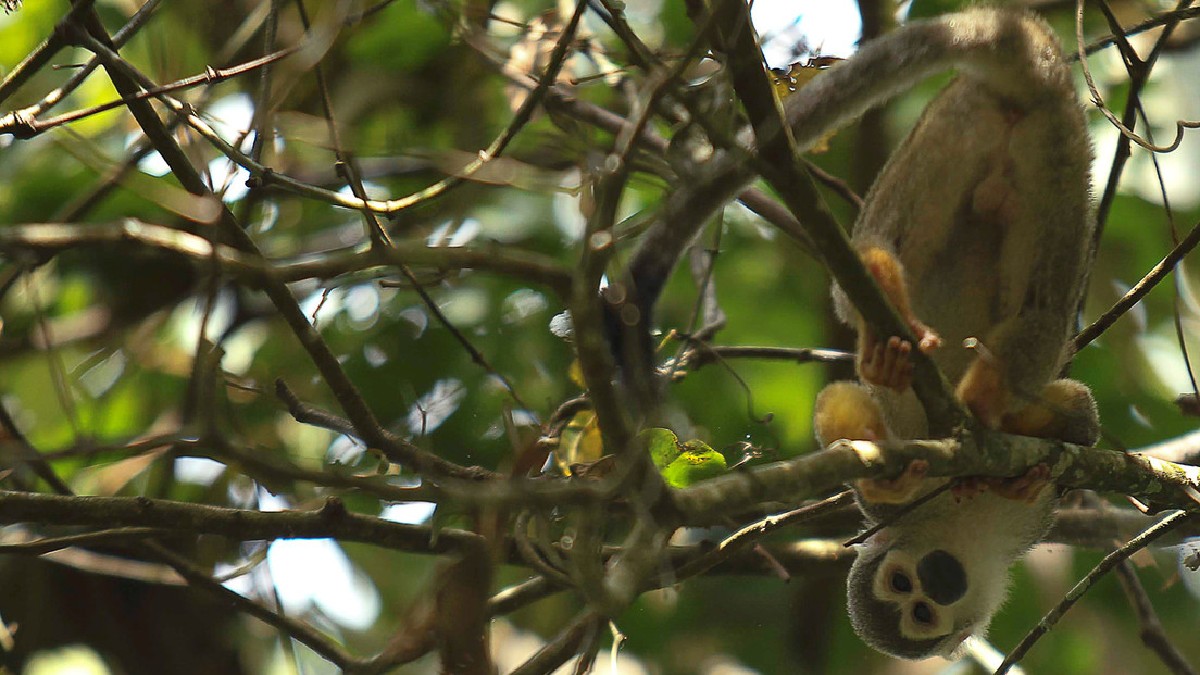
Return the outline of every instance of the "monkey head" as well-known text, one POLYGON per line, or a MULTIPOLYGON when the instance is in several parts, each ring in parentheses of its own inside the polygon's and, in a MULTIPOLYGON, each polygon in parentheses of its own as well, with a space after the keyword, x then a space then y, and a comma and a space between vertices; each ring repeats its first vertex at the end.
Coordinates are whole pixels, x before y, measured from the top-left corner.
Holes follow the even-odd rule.
POLYGON ((855 632, 874 649, 900 658, 913 659, 951 655, 969 636, 984 632, 1003 599, 1008 577, 1004 569, 941 542, 910 538, 890 527, 874 535, 861 547, 848 577, 848 610, 855 632))

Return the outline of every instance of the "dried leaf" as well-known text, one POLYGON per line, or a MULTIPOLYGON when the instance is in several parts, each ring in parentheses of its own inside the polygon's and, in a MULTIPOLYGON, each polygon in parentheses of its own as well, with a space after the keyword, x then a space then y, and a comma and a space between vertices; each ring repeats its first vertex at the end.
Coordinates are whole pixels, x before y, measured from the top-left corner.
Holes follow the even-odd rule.
MULTIPOLYGON (((805 86, 824 70, 842 59, 835 57, 820 56, 811 58, 805 63, 797 62, 791 63, 787 70, 775 68, 771 69, 772 80, 777 95, 782 100, 805 86)), ((835 132, 831 132, 815 143, 807 152, 814 153, 822 153, 828 151, 828 142, 833 136, 835 132)))

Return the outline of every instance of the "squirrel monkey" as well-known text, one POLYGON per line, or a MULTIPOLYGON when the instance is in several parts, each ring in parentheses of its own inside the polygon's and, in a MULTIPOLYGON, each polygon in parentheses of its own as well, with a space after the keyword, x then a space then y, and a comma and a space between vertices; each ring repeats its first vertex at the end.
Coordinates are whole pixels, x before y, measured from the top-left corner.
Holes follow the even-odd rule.
MULTIPOLYGON (((984 426, 1010 433, 1055 438, 1085 445, 1095 443, 1099 427, 1092 393, 1078 381, 1056 378, 1071 355, 1067 348, 1081 294, 1094 224, 1089 192, 1090 149, 1084 117, 1058 42, 1046 23, 1028 12, 978 9, 910 24, 863 47, 857 55, 817 78, 832 107, 842 98, 861 101, 873 82, 881 100, 929 73, 955 67, 959 75, 931 104, 871 188, 851 237, 865 265, 913 331, 917 344, 874 334, 838 289, 833 290, 837 314, 858 329, 857 372, 861 382, 834 382, 819 394, 813 421, 822 445, 841 438, 871 440, 926 437, 925 414, 911 387, 913 349, 927 353, 956 386, 956 395, 984 426), (972 337, 984 348, 969 350, 959 346, 972 337)), ((1038 542, 1051 522, 1055 498, 1046 466, 1040 466, 1013 480, 976 479, 956 495, 946 491, 865 540, 848 578, 848 610, 857 633, 875 649, 906 659, 949 654, 968 636, 983 631, 1005 596, 1009 564, 1038 542)), ((859 481, 854 487, 868 522, 886 522, 902 505, 936 488, 940 481, 924 478, 925 465, 914 461, 898 479, 859 481)))

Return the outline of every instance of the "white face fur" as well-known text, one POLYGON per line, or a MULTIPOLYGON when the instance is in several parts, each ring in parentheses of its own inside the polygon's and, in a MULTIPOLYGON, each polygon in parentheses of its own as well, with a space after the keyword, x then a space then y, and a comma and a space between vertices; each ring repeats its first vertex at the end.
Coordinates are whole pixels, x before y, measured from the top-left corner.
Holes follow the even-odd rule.
POLYGON ((872 647, 901 658, 916 659, 937 655, 948 656, 968 637, 984 631, 991 616, 1002 600, 1004 580, 984 580, 967 571, 971 561, 962 561, 955 553, 939 548, 916 551, 892 545, 887 536, 864 545, 850 573, 848 595, 850 615, 856 631, 872 647))
POLYGON ((946 492, 868 538, 860 547, 848 579, 848 610, 856 632, 872 647, 901 658, 915 659, 951 654, 967 637, 983 633, 1006 595, 1009 566, 1041 537, 1053 508, 1053 491, 1046 488, 1034 503, 1019 502, 986 492, 960 501, 946 492))
POLYGON ((925 640, 945 637, 955 632, 954 617, 955 604, 965 596, 967 583, 966 573, 953 555, 940 549, 927 554, 918 560, 906 552, 896 550, 888 552, 874 574, 872 590, 876 598, 894 603, 899 610, 899 635, 908 640, 925 640))

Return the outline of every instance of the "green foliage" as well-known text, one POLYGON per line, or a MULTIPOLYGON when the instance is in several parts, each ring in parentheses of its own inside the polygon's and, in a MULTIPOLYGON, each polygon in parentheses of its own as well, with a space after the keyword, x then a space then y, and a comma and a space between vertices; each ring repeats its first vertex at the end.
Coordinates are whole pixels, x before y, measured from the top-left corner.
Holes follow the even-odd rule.
POLYGON ((659 469, 667 485, 674 488, 684 488, 689 487, 703 480, 723 474, 728 470, 725 457, 702 441, 694 439, 681 443, 671 430, 659 428, 651 428, 642 431, 639 435, 639 439, 649 453, 655 466, 659 469))
POLYGON ((686 488, 706 479, 721 475, 728 470, 724 456, 701 441, 693 440, 683 444, 681 453, 662 470, 663 478, 668 485, 675 488, 686 488))
MULTIPOLYGON (((358 479, 432 498, 443 486, 335 431, 299 423, 274 392, 280 379, 308 406, 340 416, 346 412, 296 335, 262 291, 262 280, 211 261, 125 241, 3 259, 0 275, 17 262, 30 265, 2 294, 0 395, 29 441, 70 485, 103 494, 256 509, 268 496, 295 508, 316 508, 336 495, 352 514, 383 514, 390 499, 337 482, 358 479), (214 478, 188 478, 183 458, 221 461, 214 478), (272 465, 328 474, 329 486, 272 471, 272 465), (224 353, 207 371, 197 365, 212 343, 224 353)), ((570 374, 577 346, 549 329, 569 300, 544 284, 470 265, 409 262, 422 292, 393 264, 299 275, 288 286, 371 412, 388 431, 443 460, 536 480, 549 444, 560 469, 595 463, 606 453, 592 410, 555 420, 557 407, 581 393, 570 374)), ((176 93, 216 125, 212 102, 248 102, 246 111, 224 113, 231 144, 267 110, 278 141, 268 145, 262 164, 319 188, 348 193, 338 174, 311 59, 320 57, 342 142, 374 194, 400 199, 456 175, 511 124, 514 91, 498 66, 512 65, 532 22, 552 8, 546 2, 480 3, 519 25, 493 20, 482 35, 470 33, 460 12, 477 4, 398 0, 364 17, 335 17, 307 2, 326 43, 276 64, 270 99, 259 101, 260 71, 176 93)), ((723 658, 764 672, 881 672, 893 666, 855 641, 844 615, 841 568, 821 560, 789 584, 767 572, 736 578, 714 574, 642 596, 615 623, 630 638, 623 650, 664 675, 717 671, 723 658)), ((396 243, 543 258, 577 274, 583 224, 594 205, 597 169, 609 158, 615 135, 560 111, 539 111, 489 169, 423 203, 379 219, 396 243)), ((139 134, 135 120, 121 107, 25 140, 0 135, 0 229, 61 221, 67 235, 132 219, 214 237, 219 225, 188 221, 161 195, 181 193, 179 179, 132 166, 113 179, 139 134)), ((728 471, 739 443, 748 442, 769 461, 812 453, 811 405, 824 381, 853 376, 850 367, 729 359, 678 373, 667 392, 669 414, 687 418, 685 443, 667 428, 647 428, 640 435, 667 485, 682 489, 728 471)), ((712 280, 725 319, 718 344, 850 348, 849 336, 830 315, 827 273, 785 236, 739 206, 703 230, 698 245, 714 250, 712 280)), ((1076 358, 1071 372, 1096 392, 1108 444, 1136 448, 1192 431, 1171 400, 1190 385, 1174 332, 1174 313, 1180 312, 1192 351, 1198 281, 1191 270, 1181 300, 1167 281, 1076 358)), ((247 61, 264 53, 259 3, 166 3, 120 53, 160 84, 247 61)), ((362 214, 271 186, 229 198, 228 207, 272 264, 319 265, 366 248, 362 214)), ((317 622, 361 654, 378 652, 397 634, 414 635, 448 558, 350 542, 342 544, 363 585, 377 591, 382 609, 369 628, 351 629, 304 607, 293 616, 317 622)), ((1096 673, 1119 651, 1124 672, 1152 672, 1123 596, 1107 581, 1029 656, 1029 672, 1096 673)), ((1116 197, 1093 271, 1084 321, 1099 317, 1174 245, 1163 211, 1146 188, 1116 197)), ((589 14, 589 53, 575 53, 567 68, 573 96, 625 116, 646 93, 647 74, 629 64, 628 47, 589 14)), ((1020 569, 1013 598, 992 629, 997 645, 1008 648, 1097 560, 1094 553, 1060 554, 1057 567, 1020 569)), ((645 227, 672 194, 677 147, 667 153, 636 154, 620 217, 638 214, 616 237, 608 281, 618 280, 645 227), (641 170, 665 164, 668 178, 641 170)), ((629 21, 669 68, 697 34, 684 2, 629 4, 629 21)), ((0 74, 6 75, 50 34, 69 3, 29 2, 13 15, 0 15, 0 74)), ((670 279, 652 321, 663 331, 693 332, 698 278, 684 261, 670 279)), ((1162 555, 1146 584, 1167 628, 1184 638, 1197 601, 1172 583, 1174 562, 1162 555)), ((556 634, 579 609, 578 596, 563 593, 496 621, 545 640, 556 634)), ((70 47, 0 104, 0 116, 33 103, 67 80, 89 53, 70 47)), ((248 562, 258 544, 185 536, 163 540, 219 571, 248 562)), ((237 624, 212 628, 220 640, 236 639, 245 664, 273 663, 279 633, 237 624)), ((442 508, 426 524, 439 533, 508 523, 518 510, 442 508)), ((854 175, 859 153, 875 153, 849 128, 811 160, 836 176, 854 175)), ((219 185, 227 161, 193 130, 172 129, 190 161, 219 185)), ((40 119, 112 100, 116 94, 102 69, 40 119)), ((908 129, 944 78, 936 78, 885 111, 895 138, 908 129)), ((681 131, 691 113, 668 95, 649 128, 666 135, 681 131)), ((303 32, 292 2, 280 4, 277 47, 299 43, 303 32)), ((1 571, 0 604, 23 591, 46 591, 36 577, 6 580, 1 571)), ((101 19, 112 31, 128 20, 129 3, 100 2, 101 19)), ((543 506, 556 534, 570 530, 573 504, 543 506)), ((528 579, 529 567, 499 565, 491 590, 528 579)), ((948 0, 914 1, 910 16, 931 16, 965 4, 948 0)), ((719 541, 727 530, 680 531, 680 545, 719 541)), ((628 533, 615 515, 591 543, 612 544, 628 533)), ((1180 233, 1200 219, 1194 199, 1174 214, 1180 233)), ((845 535, 813 527, 782 533, 780 541, 845 535)), ((853 206, 826 193, 841 222, 853 222, 853 206)), ((37 602, 42 622, 60 623, 54 603, 37 602)), ((570 555, 559 542, 546 553, 550 568, 570 555)), ((669 359, 683 343, 665 338, 657 358, 669 359)), ((1118 110, 1128 89, 1119 84, 1105 94, 1118 110)), ((1112 143, 1097 141, 1098 167, 1107 166, 1112 143)), ((730 98, 719 89, 702 93, 727 107, 730 98)), ((1195 660, 1200 644, 1185 638, 1180 645, 1195 660)), ((156 102, 155 110, 170 125, 176 118, 156 102)), ((622 515, 631 504, 604 504, 622 515)))
POLYGON ((660 469, 664 469, 679 457, 682 450, 679 444, 676 434, 668 429, 658 428, 650 428, 640 432, 640 437, 650 455, 655 466, 660 469))

